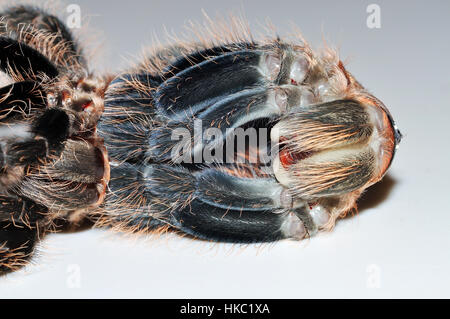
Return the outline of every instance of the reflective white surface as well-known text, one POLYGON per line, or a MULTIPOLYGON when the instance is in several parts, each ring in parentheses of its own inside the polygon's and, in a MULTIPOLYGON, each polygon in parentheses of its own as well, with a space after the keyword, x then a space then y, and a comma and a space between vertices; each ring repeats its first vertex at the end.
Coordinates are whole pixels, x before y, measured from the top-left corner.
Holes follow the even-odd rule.
POLYGON ((388 175, 383 182, 369 189, 362 198, 359 216, 339 221, 334 231, 301 243, 288 241, 267 245, 243 246, 204 243, 169 235, 156 240, 130 239, 101 230, 92 230, 79 233, 50 235, 46 238, 36 265, 0 280, 0 298, 26 297, 83 298, 97 297, 150 298, 305 298, 326 297, 359 298, 450 297, 450 185, 450 127, 450 42, 448 38, 450 3, 445 1, 374 1, 381 7, 381 29, 368 29, 366 8, 372 1, 215 1, 105 1, 71 0, 80 5, 83 14, 90 22, 90 30, 102 32, 98 62, 99 70, 117 71, 129 64, 132 56, 151 43, 153 33, 163 40, 164 28, 180 33, 188 19, 202 21, 202 7, 212 16, 243 10, 252 28, 257 31, 267 16, 283 35, 290 31, 290 21, 300 27, 305 37, 317 48, 325 37, 330 44, 337 46, 350 72, 388 106, 404 136, 403 141, 388 175))

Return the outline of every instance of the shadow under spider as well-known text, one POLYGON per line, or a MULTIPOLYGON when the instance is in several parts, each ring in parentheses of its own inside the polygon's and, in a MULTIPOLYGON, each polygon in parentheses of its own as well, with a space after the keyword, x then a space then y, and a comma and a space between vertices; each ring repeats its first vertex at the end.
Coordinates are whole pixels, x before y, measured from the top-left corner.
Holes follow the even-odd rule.
POLYGON ((64 234, 72 233, 76 233, 92 229, 94 225, 94 222, 87 218, 85 218, 75 223, 71 223, 67 221, 62 219, 58 219, 53 222, 57 231, 57 233, 66 233, 64 234))
POLYGON ((388 198, 393 188, 397 183, 397 179, 392 178, 388 173, 381 181, 372 186, 367 189, 357 201, 358 205, 358 212, 360 213, 368 209, 373 208, 377 206, 382 202, 388 198))

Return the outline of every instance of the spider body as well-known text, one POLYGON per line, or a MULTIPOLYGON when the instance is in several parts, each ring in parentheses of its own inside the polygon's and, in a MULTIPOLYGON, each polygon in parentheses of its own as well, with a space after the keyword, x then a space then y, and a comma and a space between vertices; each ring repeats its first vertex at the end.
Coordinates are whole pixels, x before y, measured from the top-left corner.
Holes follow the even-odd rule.
POLYGON ((301 46, 270 39, 267 43, 242 42, 199 49, 197 44, 190 54, 186 47, 179 56, 162 61, 160 57, 154 56, 138 69, 120 76, 110 85, 105 101, 107 107, 98 127, 114 164, 111 170, 110 196, 106 203, 104 223, 129 231, 145 231, 169 225, 193 236, 209 240, 244 243, 273 241, 286 238, 303 238, 334 226, 335 220, 349 211, 363 190, 381 179, 390 163, 400 136, 383 104, 360 85, 333 54, 318 56, 305 44, 301 46), (261 149, 261 141, 241 148, 232 147, 231 161, 221 155, 208 162, 203 156, 211 151, 229 150, 227 143, 233 142, 243 128, 266 129, 269 146, 261 149), (203 131, 214 129, 219 137, 207 144, 195 139, 196 121, 201 121, 203 131), (189 137, 183 144, 172 134, 179 129, 189 137), (261 163, 260 158, 269 149, 269 162, 261 163))
POLYGON ((16 6, 3 14, 6 28, 0 36, 1 99, 0 120, 1 169, 0 182, 0 273, 14 270, 26 263, 38 238, 60 225, 90 219, 98 227, 107 227, 131 233, 175 230, 206 240, 239 243, 270 242, 287 238, 302 239, 333 227, 336 220, 355 207, 356 200, 365 189, 381 179, 390 165, 401 136, 385 106, 358 83, 331 49, 317 54, 304 42, 286 42, 280 39, 270 39, 258 42, 224 33, 213 33, 210 40, 177 44, 149 54, 136 66, 112 79, 108 76, 100 77, 90 74, 78 45, 60 20, 36 8, 16 6))

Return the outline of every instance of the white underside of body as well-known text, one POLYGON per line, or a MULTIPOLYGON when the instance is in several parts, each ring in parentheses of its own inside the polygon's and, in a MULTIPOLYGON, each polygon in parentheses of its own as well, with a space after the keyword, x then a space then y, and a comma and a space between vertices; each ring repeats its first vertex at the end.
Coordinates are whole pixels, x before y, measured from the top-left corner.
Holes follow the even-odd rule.
POLYGON ((14 83, 13 79, 7 74, 4 72, 0 71, 0 88, 2 88, 6 86, 10 85, 14 83))

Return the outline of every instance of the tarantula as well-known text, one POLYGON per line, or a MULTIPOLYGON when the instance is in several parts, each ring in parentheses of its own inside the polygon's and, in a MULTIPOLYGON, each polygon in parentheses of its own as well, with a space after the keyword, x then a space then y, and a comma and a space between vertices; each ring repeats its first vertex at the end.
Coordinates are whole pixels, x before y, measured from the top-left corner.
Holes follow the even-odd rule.
POLYGON ((336 220, 355 207, 356 200, 365 189, 381 179, 390 165, 401 136, 387 108, 356 81, 332 50, 315 53, 304 41, 288 42, 275 38, 257 42, 243 33, 208 30, 210 37, 194 43, 179 43, 148 54, 141 63, 116 76, 97 76, 90 73, 79 45, 62 21, 44 10, 29 6, 16 6, 3 11, 0 39, 0 274, 16 270, 28 262, 38 241, 49 232, 88 218, 97 227, 106 227, 128 232, 148 232, 172 229, 201 239, 239 243, 269 242, 287 238, 301 239, 332 228, 336 220), (258 129, 256 141, 247 133, 258 129), (246 143, 235 146, 238 139, 246 143))

